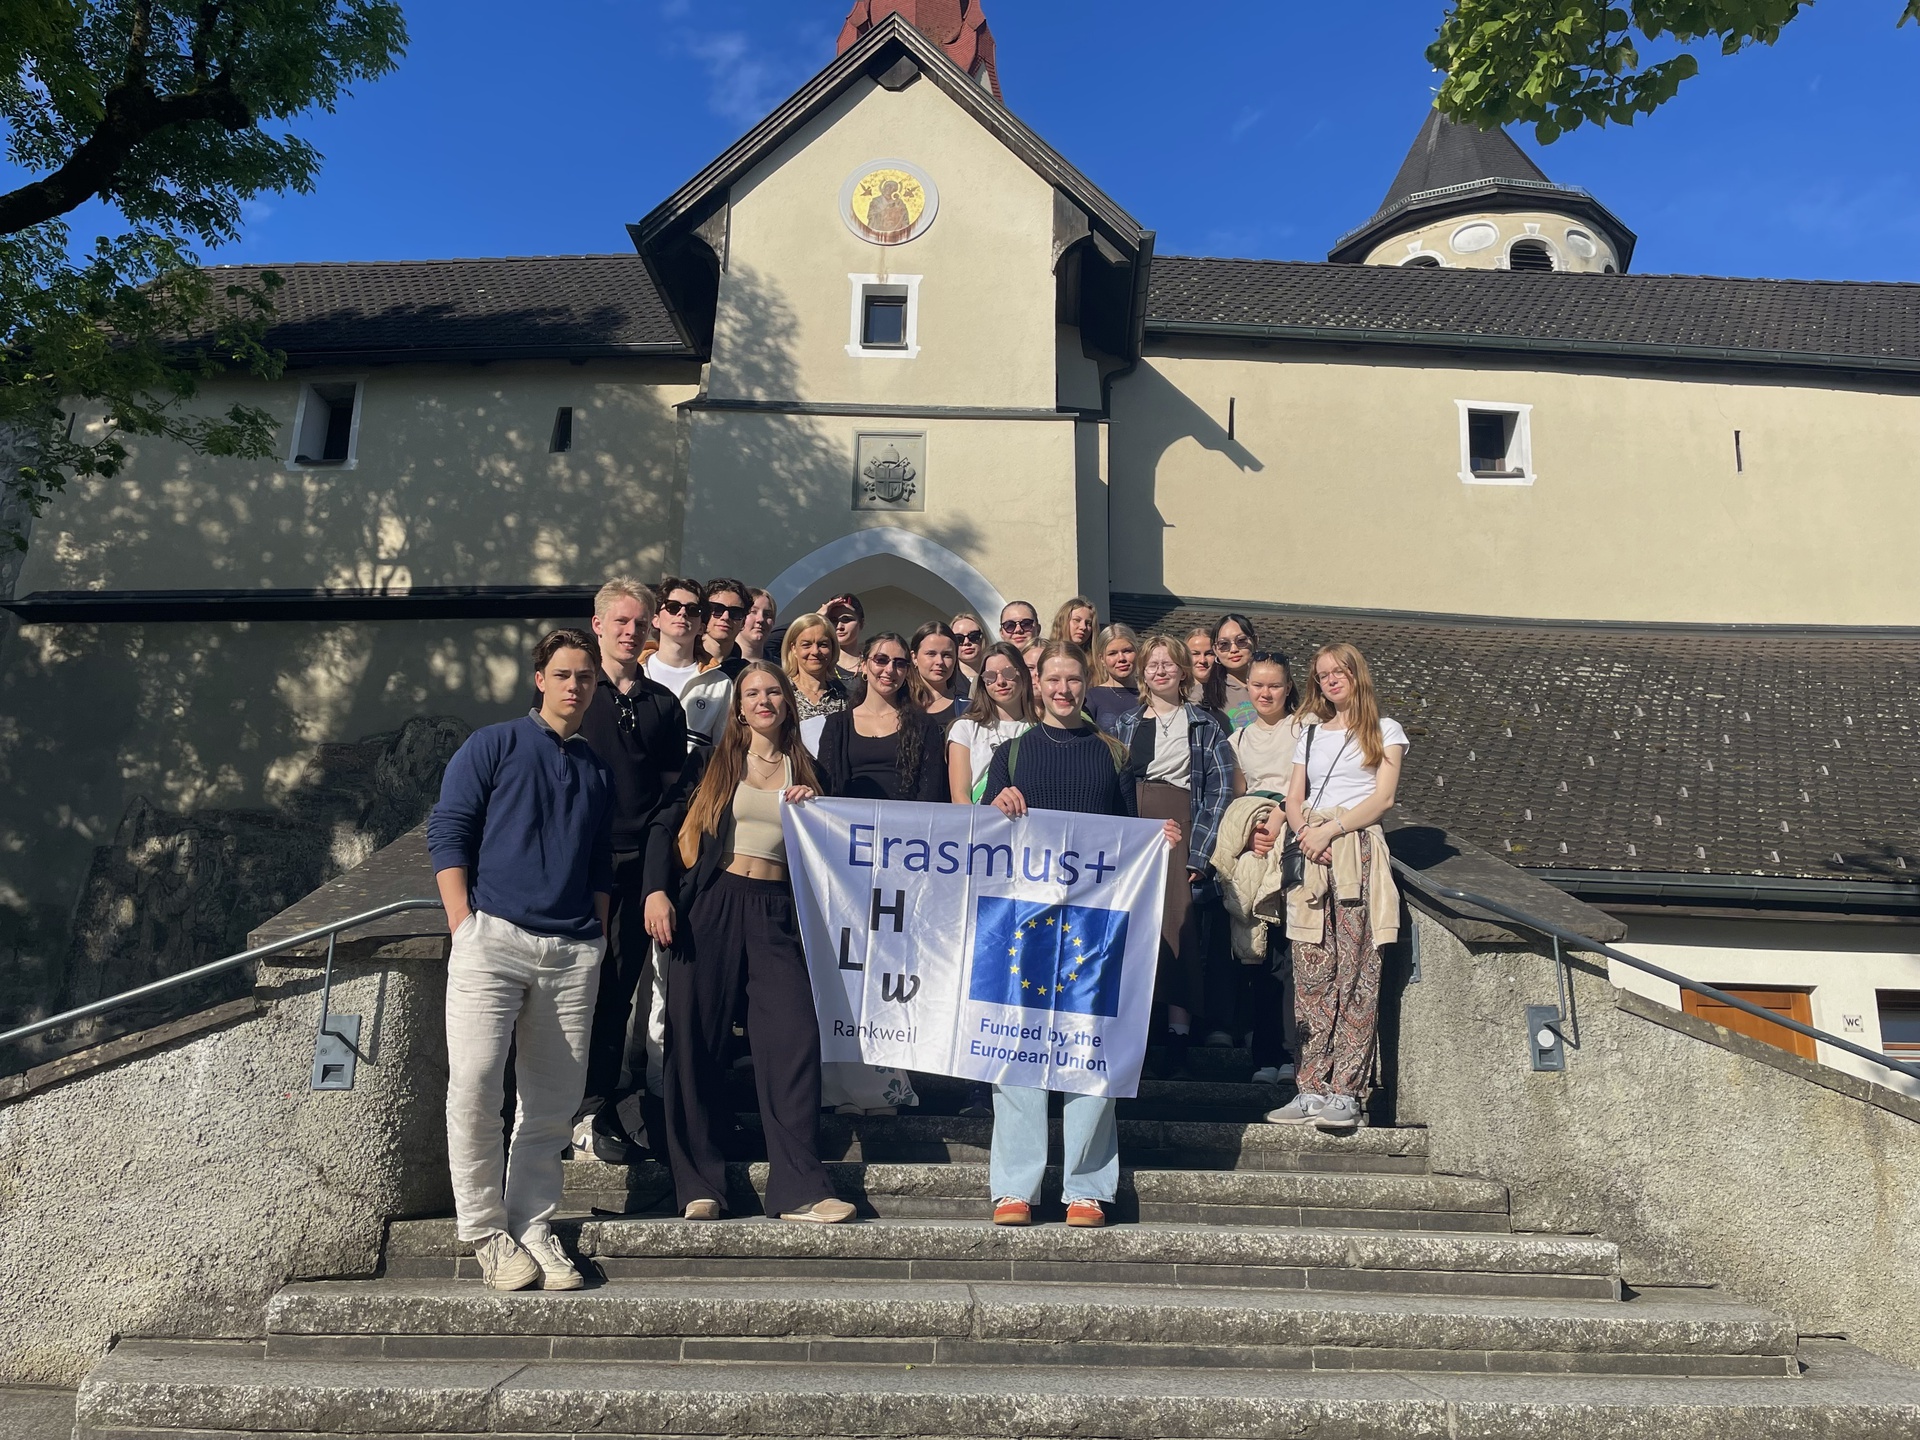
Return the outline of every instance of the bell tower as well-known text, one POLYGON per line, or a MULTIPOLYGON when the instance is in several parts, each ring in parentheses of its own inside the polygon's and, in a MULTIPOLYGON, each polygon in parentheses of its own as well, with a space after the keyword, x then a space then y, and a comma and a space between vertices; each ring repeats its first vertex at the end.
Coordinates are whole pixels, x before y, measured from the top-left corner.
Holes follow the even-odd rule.
POLYGON ((890 13, 896 13, 942 47, 948 56, 997 100, 1003 100, 996 67, 994 38, 977 0, 856 0, 839 36, 837 53, 844 53, 890 13))

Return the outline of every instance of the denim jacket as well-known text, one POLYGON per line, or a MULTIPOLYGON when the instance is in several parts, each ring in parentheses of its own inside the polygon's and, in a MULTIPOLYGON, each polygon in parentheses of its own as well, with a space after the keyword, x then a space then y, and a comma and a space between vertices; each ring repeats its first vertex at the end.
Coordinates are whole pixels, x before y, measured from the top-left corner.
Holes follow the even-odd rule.
MULTIPOLYGON (((1195 900, 1208 900, 1219 896, 1218 882, 1210 863, 1222 819, 1233 794, 1236 762, 1227 729, 1213 710, 1191 703, 1184 706, 1189 724, 1191 815, 1187 836, 1188 866, 1201 876, 1193 888, 1195 900)), ((1143 780, 1153 754, 1153 727, 1141 725, 1145 706, 1119 718, 1114 727, 1115 737, 1129 749, 1135 781, 1143 780)))

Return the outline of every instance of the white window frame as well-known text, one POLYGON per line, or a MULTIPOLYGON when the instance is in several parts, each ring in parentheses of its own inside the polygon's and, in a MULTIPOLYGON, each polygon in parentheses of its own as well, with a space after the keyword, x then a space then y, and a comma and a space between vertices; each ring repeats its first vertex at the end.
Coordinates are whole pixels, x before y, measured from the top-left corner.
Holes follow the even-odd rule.
POLYGON ((1533 406, 1528 403, 1456 400, 1459 419, 1459 480, 1467 485, 1532 486, 1538 478, 1533 466, 1530 427, 1530 414, 1533 406), (1473 412, 1510 414, 1515 417, 1507 459, 1511 467, 1521 472, 1518 476, 1495 477, 1476 475, 1471 466, 1470 431, 1469 417, 1473 412))
POLYGON ((919 352, 917 333, 918 317, 918 292, 922 275, 848 274, 851 287, 850 330, 846 352, 850 357, 877 359, 913 359, 919 352), (883 288, 906 291, 906 347, 869 347, 862 343, 865 300, 869 288, 883 288))
POLYGON ((365 379, 364 375, 309 375, 299 381, 298 399, 285 462, 287 470, 299 472, 351 470, 357 468, 357 452, 364 405, 365 379), (343 461, 302 464, 296 457, 302 452, 301 439, 304 430, 308 405, 316 386, 350 384, 354 387, 353 412, 348 439, 347 456, 343 461))
POLYGON ((1555 274, 1563 272, 1567 269, 1565 258, 1560 249, 1553 241, 1533 228, 1530 223, 1528 232, 1511 238, 1503 249, 1501 267, 1512 271, 1511 256, 1515 247, 1523 243, 1537 242, 1546 250, 1555 274))

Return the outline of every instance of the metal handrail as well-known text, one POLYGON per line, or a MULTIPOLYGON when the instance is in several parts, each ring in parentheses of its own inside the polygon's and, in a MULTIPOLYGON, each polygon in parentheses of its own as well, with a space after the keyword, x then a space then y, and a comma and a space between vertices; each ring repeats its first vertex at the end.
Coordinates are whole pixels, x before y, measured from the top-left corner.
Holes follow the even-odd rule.
MULTIPOLYGON (((1903 1062, 1788 1017, 1784 1017, 1710 985, 1689 978, 1616 949, 1594 939, 1479 894, 1438 882, 1395 858, 1391 867, 1423 892, 1497 914, 1525 928, 1626 965, 1686 989, 1919 1081, 1920 1065, 1903 1062)), ((1562 966, 1568 963, 1555 947, 1562 966)))
POLYGON ((330 974, 333 940, 339 933, 393 914, 420 909, 443 908, 441 900, 420 898, 398 901, 300 933, 268 945, 261 946, 157 980, 100 1000, 0 1033, 0 1045, 26 1038, 74 1021, 95 1016, 158 993, 323 938, 329 941, 328 965, 330 974))

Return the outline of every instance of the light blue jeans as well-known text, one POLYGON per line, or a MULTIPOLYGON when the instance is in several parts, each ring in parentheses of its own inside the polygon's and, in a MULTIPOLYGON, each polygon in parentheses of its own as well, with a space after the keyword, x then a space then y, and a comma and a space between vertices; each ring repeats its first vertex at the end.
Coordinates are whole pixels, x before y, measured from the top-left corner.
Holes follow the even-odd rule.
MULTIPOLYGON (((992 1199, 1020 1198, 1032 1203, 1039 1202, 1048 1149, 1047 1090, 995 1085, 990 1170, 992 1199)), ((1116 1195, 1119 1170, 1116 1101, 1111 1097, 1067 1093, 1063 1105, 1064 1174, 1063 1199, 1089 1199, 1112 1203, 1116 1195)))

